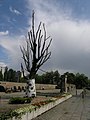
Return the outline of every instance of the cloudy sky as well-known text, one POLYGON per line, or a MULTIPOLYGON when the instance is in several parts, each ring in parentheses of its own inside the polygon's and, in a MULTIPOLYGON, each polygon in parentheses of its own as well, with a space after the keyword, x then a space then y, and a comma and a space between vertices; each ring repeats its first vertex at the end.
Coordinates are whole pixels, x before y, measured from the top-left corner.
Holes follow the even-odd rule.
POLYGON ((35 16, 36 28, 40 21, 41 21, 46 24, 45 25, 47 30, 48 35, 50 35, 53 39, 50 50, 52 51, 52 55, 49 61, 45 63, 45 65, 41 68, 46 71, 57 70, 61 73, 68 71, 68 72, 83 73, 90 77, 90 0, 0 0, 0 64, 2 65, 6 65, 10 68, 12 68, 16 70, 20 70, 20 64, 22 61, 20 47, 24 42, 25 41, 25 37, 31 26, 31 18, 32 10, 35 10, 35 16))

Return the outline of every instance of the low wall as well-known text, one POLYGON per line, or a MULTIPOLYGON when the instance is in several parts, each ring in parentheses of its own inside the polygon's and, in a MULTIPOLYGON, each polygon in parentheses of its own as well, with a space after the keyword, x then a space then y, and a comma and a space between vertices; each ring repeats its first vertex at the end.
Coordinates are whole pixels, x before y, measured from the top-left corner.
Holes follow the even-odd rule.
POLYGON ((75 90, 76 88, 74 84, 68 84, 68 82, 66 86, 67 88, 67 92, 69 92, 75 90))
MULTIPOLYGON (((68 95, 66 96, 61 98, 55 101, 42 106, 39 108, 37 108, 37 109, 30 112, 28 112, 20 117, 23 118, 21 120, 30 120, 36 117, 49 110, 59 104, 68 99, 72 97, 72 95, 68 95)), ((12 120, 20 120, 18 118, 13 117, 12 120)))
POLYGON ((56 85, 46 84, 36 84, 36 89, 39 90, 45 89, 46 90, 50 90, 55 89, 56 85))
MULTIPOLYGON (((19 85, 22 89, 23 86, 25 89, 26 83, 22 83, 10 82, 4 82, 0 81, 0 85, 3 86, 5 87, 3 88, 13 88, 15 85, 18 90, 19 85)), ((45 84, 36 84, 36 89, 39 90, 46 89, 44 90, 55 89, 55 86, 57 85, 45 84)))
POLYGON ((8 88, 10 89, 14 87, 15 85, 18 90, 18 87, 22 87, 20 88, 24 87, 25 89, 26 83, 22 83, 10 82, 4 82, 0 81, 0 85, 4 87, 5 89, 8 88))

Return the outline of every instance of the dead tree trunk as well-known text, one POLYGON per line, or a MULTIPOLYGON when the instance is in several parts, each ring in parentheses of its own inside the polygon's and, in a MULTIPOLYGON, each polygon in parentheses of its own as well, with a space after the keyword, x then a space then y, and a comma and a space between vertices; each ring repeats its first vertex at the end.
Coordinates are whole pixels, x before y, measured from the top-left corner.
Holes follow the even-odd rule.
MULTIPOLYGON (((32 27, 30 31, 28 33, 26 40, 27 47, 26 48, 24 47, 19 47, 21 48, 22 56, 25 64, 25 70, 24 68, 22 64, 21 65, 22 72, 24 77, 27 81, 31 79, 34 79, 35 77, 35 75, 41 66, 50 58, 51 54, 51 52, 49 52, 49 48, 51 44, 52 38, 49 37, 51 36, 47 37, 45 27, 45 25, 40 22, 40 23, 36 32, 35 31, 35 26, 34 22, 35 24, 34 16, 34 12, 33 10, 32 17, 32 27), (28 74, 29 75, 25 75, 25 71, 26 69, 26 71, 28 74), (42 28, 43 26, 43 30, 42 28)), ((26 91, 30 91, 30 89, 28 89, 31 86, 27 85, 27 89, 29 90, 26 91)), ((28 84, 30 83, 28 82, 27 82, 28 84)))

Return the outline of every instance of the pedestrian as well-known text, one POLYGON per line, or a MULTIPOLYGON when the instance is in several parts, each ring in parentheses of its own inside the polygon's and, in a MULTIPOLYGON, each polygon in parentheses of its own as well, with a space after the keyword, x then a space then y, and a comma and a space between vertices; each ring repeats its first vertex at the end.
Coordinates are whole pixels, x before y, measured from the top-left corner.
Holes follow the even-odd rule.
POLYGON ((83 99, 84 99, 84 92, 83 90, 81 94, 83 99))
POLYGON ((76 96, 77 94, 77 88, 76 90, 76 96))
POLYGON ((86 97, 86 89, 84 87, 84 93, 86 97))
POLYGON ((1 95, 0 97, 0 103, 1 101, 1 95))

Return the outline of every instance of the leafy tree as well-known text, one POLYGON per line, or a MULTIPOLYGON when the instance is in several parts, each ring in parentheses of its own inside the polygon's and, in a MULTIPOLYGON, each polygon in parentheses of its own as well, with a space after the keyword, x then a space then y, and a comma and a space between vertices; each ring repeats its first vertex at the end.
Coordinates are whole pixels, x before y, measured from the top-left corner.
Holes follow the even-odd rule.
POLYGON ((57 71, 53 72, 53 80, 57 85, 60 81, 60 75, 58 71, 56 70, 57 71))
POLYGON ((8 81, 8 68, 6 66, 4 74, 4 81, 8 81))
POLYGON ((0 81, 3 81, 3 77, 2 70, 0 72, 0 81))
POLYGON ((63 74, 62 76, 61 74, 60 80, 60 84, 57 86, 60 86, 60 91, 62 94, 65 90, 65 75, 67 74, 63 74))
POLYGON ((36 83, 49 84, 58 84, 56 83, 60 82, 60 75, 58 71, 54 71, 56 72, 50 71, 52 72, 47 72, 41 75, 36 75, 35 80, 36 78, 36 83))
POLYGON ((15 71, 15 80, 16 82, 20 82, 21 76, 21 72, 19 71, 15 71))
POLYGON ((4 74, 4 81, 15 82, 20 82, 21 78, 21 72, 20 71, 16 71, 12 69, 8 69, 6 66, 4 74))
POLYGON ((64 72, 64 79, 66 74, 67 76, 67 83, 72 84, 74 84, 75 76, 73 73, 66 72, 65 74, 64 72))
POLYGON ((75 77, 75 81, 74 82, 76 86, 76 88, 82 88, 87 86, 88 84, 88 77, 83 74, 81 74, 77 73, 75 77))
POLYGON ((42 77, 42 83, 45 84, 49 84, 50 83, 50 79, 47 79, 48 77, 47 78, 48 74, 46 75, 47 74, 43 74, 42 77))
POLYGON ((40 75, 36 74, 35 77, 36 83, 42 84, 42 75, 40 75))
POLYGON ((48 84, 53 84, 53 71, 49 72, 46 72, 46 77, 45 75, 46 80, 44 81, 47 81, 48 84))
POLYGON ((88 87, 90 87, 90 79, 88 79, 88 87))
POLYGON ((17 81, 15 79, 16 72, 12 69, 9 69, 7 73, 7 81, 13 82, 17 81))

